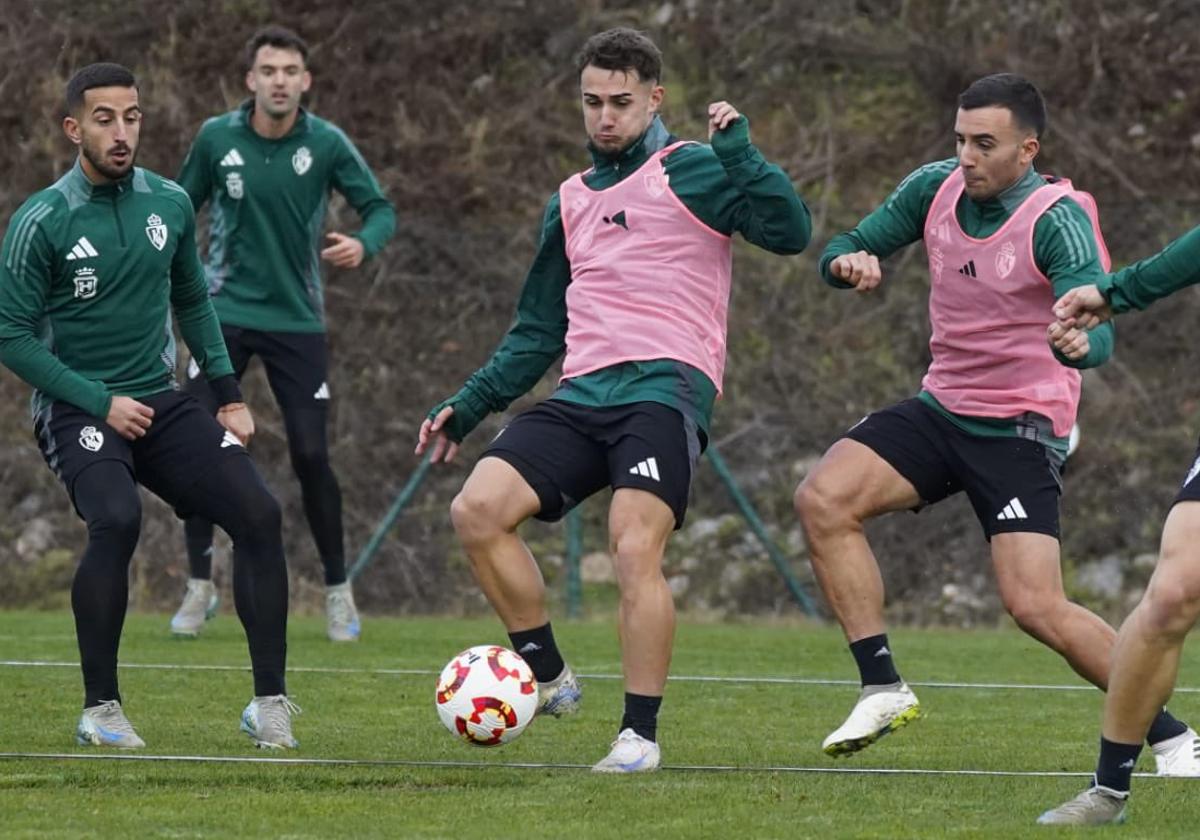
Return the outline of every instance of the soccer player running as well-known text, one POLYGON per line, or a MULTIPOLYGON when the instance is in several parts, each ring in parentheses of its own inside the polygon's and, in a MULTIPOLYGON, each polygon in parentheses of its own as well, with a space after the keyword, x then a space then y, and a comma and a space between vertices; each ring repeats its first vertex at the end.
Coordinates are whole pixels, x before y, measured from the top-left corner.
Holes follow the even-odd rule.
MULTIPOLYGON (((1200 617, 1200 476, 1200 454, 1198 450, 1164 523, 1158 563, 1141 602, 1122 624, 1116 640, 1103 717, 1099 758, 1092 786, 1072 800, 1040 816, 1039 824, 1102 824, 1123 821, 1132 775, 1145 738, 1175 686, 1183 642, 1200 617)), ((1119 313, 1147 308, 1150 304, 1188 286, 1200 283, 1200 226, 1174 242, 1158 254, 1101 279, 1098 283, 1073 289, 1061 297, 1054 308, 1058 321, 1050 326, 1051 341, 1074 329, 1092 329, 1119 313)), ((1195 755, 1200 749, 1194 742, 1187 747, 1195 755)))
MULTIPOLYGON (((1107 360, 1114 340, 1111 324, 1089 332, 1071 327, 1046 345, 1046 320, 1055 299, 1075 287, 1100 282, 1107 260, 1090 196, 1074 191, 1068 182, 1043 177, 1033 166, 1047 118, 1038 88, 1017 75, 999 74, 978 79, 960 95, 955 125, 958 158, 927 164, 906 177, 887 200, 849 232, 833 237, 819 263, 829 284, 868 293, 883 280, 879 261, 908 243, 923 239, 930 259, 931 362, 918 395, 865 417, 836 442, 796 491, 796 506, 808 543, 815 575, 845 635, 861 676, 862 692, 848 718, 823 741, 824 752, 836 756, 853 753, 920 716, 918 699, 897 672, 884 621, 884 594, 880 571, 864 534, 864 523, 889 511, 916 510, 965 490, 988 541, 1002 602, 1022 629, 1063 656, 1076 672, 1100 688, 1106 687, 1115 632, 1098 617, 1065 597, 1060 567, 1059 522, 1060 471, 1080 396, 1080 370, 1107 360)), ((1163 710, 1148 731, 1161 774, 1199 775, 1196 733, 1163 710)))
MULTIPOLYGON (((337 641, 358 640, 360 623, 345 565, 341 493, 329 456, 327 434, 330 400, 321 259, 338 268, 356 268, 382 248, 395 229, 395 213, 361 154, 339 128, 300 107, 301 96, 311 87, 307 45, 295 32, 269 25, 255 33, 246 46, 246 84, 254 96, 236 110, 205 121, 177 177, 197 209, 211 201, 207 273, 210 290, 236 376, 240 380, 253 356, 260 356, 284 420, 291 463, 300 483, 304 508, 324 571, 328 638, 337 641), (328 233, 322 250, 321 233, 330 189, 340 192, 363 219, 357 234, 328 233)), ((184 523, 190 574, 183 603, 170 623, 174 634, 195 637, 216 611, 218 599, 212 579, 212 522, 197 515, 184 523)), ((189 364, 186 389, 215 410, 215 399, 200 368, 189 364)))
POLYGON ((592 768, 601 772, 647 772, 658 768, 657 718, 668 672, 675 622, 672 596, 660 569, 666 542, 685 516, 692 473, 708 439, 711 412, 723 380, 733 232, 772 253, 798 254, 810 240, 810 215, 783 170, 766 162, 750 141, 748 122, 726 101, 708 106, 710 146, 675 139, 656 114, 663 100, 660 51, 645 34, 621 27, 592 36, 581 49, 575 64, 593 167, 564 181, 545 210, 539 247, 518 302, 516 320, 492 357, 456 394, 433 409, 419 431, 418 454, 432 444, 432 461, 452 459, 462 438, 489 412, 502 410, 534 385, 565 349, 562 381, 550 398, 518 416, 490 443, 451 506, 451 517, 481 586, 539 682, 539 713, 557 716, 578 710, 580 684, 558 650, 547 613, 543 578, 516 528, 530 517, 552 522, 601 488, 613 488, 608 517, 611 549, 620 593, 619 628, 626 691, 624 713, 611 753, 592 768))
POLYGON ((84 709, 77 728, 78 743, 131 748, 145 746, 123 711, 117 676, 118 648, 128 601, 128 567, 141 531, 140 483, 182 515, 201 514, 220 524, 234 540, 234 599, 248 639, 256 695, 242 714, 242 728, 262 747, 296 747, 285 685, 286 631, 288 592, 279 507, 243 448, 255 427, 240 394, 208 294, 195 243, 194 211, 186 193, 171 181, 135 165, 142 117, 136 78, 124 67, 103 62, 82 68, 67 82, 64 132, 79 149, 78 163, 57 182, 29 198, 10 219, 0 256, 0 361, 33 387, 34 434, 48 465, 62 481, 89 534, 72 586, 72 600, 85 689, 84 709), (216 418, 176 387, 171 311, 197 363, 212 380, 219 407, 216 418))

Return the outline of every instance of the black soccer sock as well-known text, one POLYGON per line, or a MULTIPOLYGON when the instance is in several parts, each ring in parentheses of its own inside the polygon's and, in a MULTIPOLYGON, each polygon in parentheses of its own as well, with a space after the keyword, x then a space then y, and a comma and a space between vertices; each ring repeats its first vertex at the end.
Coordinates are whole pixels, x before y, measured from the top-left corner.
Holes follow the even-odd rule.
POLYGON ((1152 746, 1183 734, 1187 731, 1187 725, 1172 716, 1167 709, 1163 708, 1155 718, 1147 735, 1146 742, 1152 746))
POLYGON ((862 686, 879 685, 888 685, 900 682, 900 678, 895 668, 886 633, 852 642, 849 647, 859 669, 862 686))
POLYGON ((1119 792, 1128 793, 1132 776, 1143 744, 1126 744, 1109 741, 1102 736, 1100 740, 1100 755, 1095 776, 1096 784, 1119 792))
POLYGON ((135 484, 125 464, 115 461, 100 461, 81 472, 75 481, 73 495, 76 507, 87 523, 88 541, 73 580, 71 596, 85 689, 84 708, 92 707, 109 700, 120 700, 117 673, 118 650, 128 601, 128 567, 140 533, 141 505, 135 484))
POLYGON ((191 578, 205 580, 212 580, 213 528, 211 521, 198 517, 189 517, 184 522, 185 541, 191 578))
POLYGON ((526 630, 508 633, 513 649, 529 664, 537 682, 549 682, 557 678, 563 671, 565 664, 556 644, 550 622, 540 627, 526 630))
POLYGON ((625 692, 625 709, 621 724, 620 731, 631 729, 638 735, 650 741, 656 741, 657 717, 663 697, 641 695, 625 692))

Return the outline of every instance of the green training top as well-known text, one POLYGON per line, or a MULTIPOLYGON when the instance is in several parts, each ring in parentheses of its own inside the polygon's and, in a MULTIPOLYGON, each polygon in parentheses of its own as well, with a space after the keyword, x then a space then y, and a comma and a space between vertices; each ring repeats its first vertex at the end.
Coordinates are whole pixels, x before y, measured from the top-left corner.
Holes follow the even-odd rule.
POLYGON ((240 399, 216 315, 210 302, 196 248, 194 211, 186 193, 174 182, 136 166, 121 181, 94 186, 78 163, 52 186, 32 195, 11 218, 0 253, 0 361, 35 388, 33 408, 36 417, 55 399, 67 402, 102 420, 107 417, 112 396, 144 397, 175 388, 176 349, 169 316, 173 307, 182 336, 196 360, 214 384, 222 404, 240 399))
POLYGON ((1153 256, 1133 264, 1102 279, 1098 285, 1114 312, 1119 313, 1135 309, 1146 309, 1150 304, 1187 286, 1200 283, 1200 227, 1196 227, 1153 256))
MULTIPOLYGON (((687 144, 671 152, 664 160, 670 188, 694 216, 713 229, 727 236, 739 231, 746 240, 776 254, 798 254, 808 245, 811 232, 810 213, 779 166, 768 163, 750 141, 748 120, 741 117, 714 135, 712 145, 687 144)), ((539 247, 522 289, 514 322, 489 361, 471 376, 457 394, 434 408, 430 417, 452 403, 455 411, 445 429, 451 438, 460 442, 488 412, 501 411, 534 386, 564 350, 567 328, 566 287, 572 281, 557 191, 549 201, 542 220, 539 247)), ((697 424, 706 438, 716 395, 716 385, 697 369, 669 358, 621 363, 563 382, 550 398, 588 406, 603 407, 650 401, 669 405, 697 424)), ((594 167, 583 179, 589 189, 603 190, 625 179, 657 152, 676 141, 656 116, 645 133, 622 152, 609 155, 589 145, 594 167)))
MULTIPOLYGON (((905 177, 886 201, 861 221, 856 228, 831 238, 819 261, 820 270, 825 281, 836 288, 851 288, 831 274, 830 265, 837 256, 862 250, 883 259, 907 244, 923 239, 926 216, 939 189, 959 163, 953 158, 922 166, 905 177)), ((1055 299, 1076 286, 1099 283, 1105 276, 1090 220, 1083 208, 1071 198, 1063 198, 1046 211, 1035 224, 1033 247, 1036 266, 1052 282, 1055 299)), ((1034 191, 1046 185, 1045 179, 1031 167, 1022 178, 995 197, 978 202, 963 194, 956 208, 957 219, 966 235, 982 239, 994 234, 1034 191)), ((982 436, 1033 436, 1065 456, 1068 440, 1052 435, 1049 419, 1031 413, 1013 419, 991 419, 955 414, 945 409, 932 395, 923 390, 918 397, 966 432, 982 436)), ((1110 323, 1091 331, 1089 352, 1082 360, 1072 361, 1054 351, 1061 364, 1083 369, 1101 364, 1111 356, 1114 334, 1110 323)), ((1047 308, 1047 326, 1054 318, 1047 308)))
POLYGON ((223 324, 270 331, 315 333, 325 331, 324 300, 320 262, 322 231, 331 187, 343 195, 364 221, 356 237, 363 242, 366 258, 377 254, 395 230, 395 213, 371 171, 349 138, 336 126, 301 109, 293 129, 279 140, 262 137, 251 127, 252 99, 234 111, 208 119, 202 126, 184 162, 178 179, 197 209, 211 199, 207 269, 210 292, 223 324))

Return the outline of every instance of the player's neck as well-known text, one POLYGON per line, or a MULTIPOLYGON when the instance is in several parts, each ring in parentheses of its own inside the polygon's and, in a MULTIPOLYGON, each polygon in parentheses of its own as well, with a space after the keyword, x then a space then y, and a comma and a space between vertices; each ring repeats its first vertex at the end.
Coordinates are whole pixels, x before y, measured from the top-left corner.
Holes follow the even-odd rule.
POLYGON ((282 118, 276 119, 261 109, 253 108, 250 121, 252 129, 259 135, 267 139, 279 139, 287 135, 298 121, 299 109, 294 110, 282 118))

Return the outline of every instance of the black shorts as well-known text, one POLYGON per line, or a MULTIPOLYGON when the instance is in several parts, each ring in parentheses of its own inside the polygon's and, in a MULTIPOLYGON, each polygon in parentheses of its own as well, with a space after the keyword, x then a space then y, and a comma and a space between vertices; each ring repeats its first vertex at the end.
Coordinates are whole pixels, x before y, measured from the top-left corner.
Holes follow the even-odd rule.
POLYGON ((1019 437, 989 437, 969 434, 920 400, 914 397, 870 415, 844 435, 871 448, 914 486, 924 504, 932 504, 960 491, 966 492, 987 538, 1005 532, 1036 532, 1059 538, 1059 499, 1061 495, 1061 459, 1055 451, 1038 440, 1019 437))
POLYGON ((35 421, 34 432, 45 461, 64 484, 74 505, 74 481, 87 468, 102 461, 118 461, 126 465, 134 479, 172 506, 181 517, 190 516, 189 490, 202 475, 221 459, 228 457, 247 457, 246 451, 232 434, 228 432, 191 396, 175 391, 168 391, 138 400, 154 409, 155 414, 146 435, 135 441, 129 441, 117 434, 107 423, 68 403, 56 401, 35 421))
POLYGON ((536 492, 542 507, 535 518, 556 522, 572 508, 603 487, 640 489, 650 492, 666 503, 674 513, 676 528, 683 526, 693 471, 706 443, 696 424, 676 410, 657 402, 643 402, 611 407, 591 407, 558 400, 547 400, 520 414, 494 438, 481 457, 498 457, 513 466, 536 492))
POLYGON ((1200 475, 1200 445, 1197 450, 1190 468, 1177 495, 1172 504, 1187 501, 1200 501, 1200 479, 1196 478, 1200 475))
MULTIPOLYGON (((270 387, 283 413, 290 416, 294 410, 313 409, 328 411, 331 397, 328 381, 328 353, 325 333, 270 332, 222 324, 222 332, 237 379, 241 380, 252 357, 258 355, 262 360, 270 387)), ((194 359, 188 363, 184 390, 192 394, 214 413, 217 407, 216 398, 194 359)))

